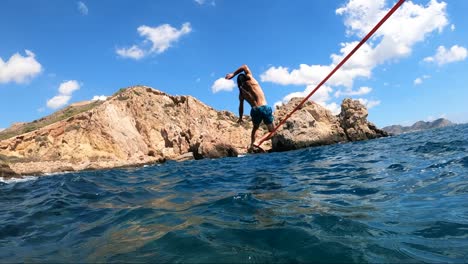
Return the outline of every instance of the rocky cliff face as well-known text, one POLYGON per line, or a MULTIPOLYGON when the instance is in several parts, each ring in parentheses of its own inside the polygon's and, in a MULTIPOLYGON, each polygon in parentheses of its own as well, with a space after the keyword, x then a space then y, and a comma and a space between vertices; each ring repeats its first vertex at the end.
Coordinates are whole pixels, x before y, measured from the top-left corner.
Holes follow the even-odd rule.
MULTIPOLYGON (((190 96, 172 96, 145 86, 137 86, 120 91, 103 103, 97 104, 90 109, 33 131, 0 141, 0 156, 2 163, 0 170, 11 175, 11 172, 22 174, 39 174, 51 172, 109 168, 138 165, 163 161, 167 159, 181 160, 193 158, 211 158, 233 156, 246 152, 246 148, 250 142, 251 122, 249 117, 243 117, 246 121, 242 126, 236 123, 238 118, 229 111, 217 111, 190 96)), ((372 133, 372 128, 366 120, 367 110, 352 101, 343 105, 344 109, 339 117, 333 116, 329 111, 314 103, 308 102, 288 120, 273 141, 273 150, 279 151, 319 145, 323 145, 352 140, 360 140, 382 136, 372 133)), ((299 102, 297 98, 275 112, 277 122, 299 102)), ((261 146, 267 149, 272 149, 271 142, 266 142, 261 146)), ((263 128, 258 133, 259 137, 267 132, 263 128)))
POLYGON ((90 110, 31 132, 14 137, 0 142, 0 154, 15 160, 9 166, 16 172, 24 174, 106 168, 152 163, 169 159, 176 159, 181 155, 192 151, 197 158, 238 155, 234 152, 222 151, 219 144, 228 143, 230 149, 244 149, 249 144, 250 134, 250 124, 246 122, 245 127, 237 124, 237 118, 230 112, 219 112, 207 106, 191 96, 172 96, 148 87, 138 86, 120 92, 100 105, 90 110))

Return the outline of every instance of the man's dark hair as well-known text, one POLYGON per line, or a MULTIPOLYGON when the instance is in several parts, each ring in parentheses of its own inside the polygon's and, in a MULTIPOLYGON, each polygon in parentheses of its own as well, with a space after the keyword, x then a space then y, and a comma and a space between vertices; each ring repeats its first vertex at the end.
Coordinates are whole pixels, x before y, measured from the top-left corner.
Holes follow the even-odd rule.
POLYGON ((237 80, 237 84, 239 88, 243 86, 246 82, 246 81, 250 79, 249 77, 242 73, 238 75, 237 80))

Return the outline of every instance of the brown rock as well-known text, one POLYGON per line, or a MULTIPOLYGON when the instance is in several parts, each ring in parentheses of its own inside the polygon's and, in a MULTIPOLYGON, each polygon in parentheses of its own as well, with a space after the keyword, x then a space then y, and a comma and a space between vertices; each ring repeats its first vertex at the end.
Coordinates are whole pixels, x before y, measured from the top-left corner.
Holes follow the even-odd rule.
MULTIPOLYGON (((236 124, 237 118, 233 113, 226 111, 217 111, 190 96, 172 96, 146 86, 136 86, 121 90, 101 104, 83 104, 82 111, 45 126, 38 126, 51 118, 46 117, 28 124, 20 124, 21 128, 35 128, 36 130, 0 141, 0 156, 16 157, 1 169, 5 173, 30 174, 134 166, 188 158, 191 154, 195 159, 206 158, 232 157, 245 153, 250 142, 251 124, 250 117, 244 116, 244 124, 236 124)), ((342 113, 339 118, 333 115, 329 111, 317 104, 308 102, 288 120, 273 139, 273 150, 281 151, 354 140, 373 138, 379 136, 378 131, 372 124, 367 122, 367 110, 354 102, 344 100, 342 113)), ((295 99, 275 112, 276 123, 296 106, 300 99, 295 99)), ((76 108, 66 108, 59 113, 62 117, 76 108)), ((267 151, 271 149, 271 142, 267 141, 261 147, 267 151)), ((265 135, 266 131, 262 125, 257 137, 265 135)))
MULTIPOLYGON (((328 110, 314 102, 306 101, 301 108, 292 115, 278 131, 278 132, 273 138, 273 151, 284 151, 298 149, 307 147, 332 144, 347 141, 346 136, 343 130, 340 126, 339 119, 328 110)), ((278 109, 275 113, 275 119, 278 123, 299 104, 302 98, 293 98, 289 102, 278 109)))
POLYGON ((348 99, 343 100, 341 107, 341 112, 339 115, 341 126, 344 130, 349 141, 357 141, 371 139, 388 136, 388 134, 384 131, 379 129, 373 124, 367 121, 368 113, 367 109, 357 100, 353 100, 348 98, 348 99))
POLYGON ((13 171, 7 163, 1 160, 0 161, 0 177, 5 178, 18 177, 19 175, 13 171))
POLYGON ((12 138, 0 141, 0 154, 19 158, 9 166, 14 170, 25 175, 38 171, 43 173, 72 170, 108 168, 153 163, 163 160, 174 159, 190 151, 191 146, 200 143, 202 147, 200 154, 204 157, 212 157, 231 156, 243 149, 250 143, 250 129, 249 122, 242 125, 236 123, 237 119, 235 115, 226 111, 219 112, 190 96, 172 96, 145 86, 137 86, 122 90, 95 107, 66 119, 12 138), (216 144, 226 142, 229 147, 216 144), (211 141, 218 142, 209 148, 211 141))

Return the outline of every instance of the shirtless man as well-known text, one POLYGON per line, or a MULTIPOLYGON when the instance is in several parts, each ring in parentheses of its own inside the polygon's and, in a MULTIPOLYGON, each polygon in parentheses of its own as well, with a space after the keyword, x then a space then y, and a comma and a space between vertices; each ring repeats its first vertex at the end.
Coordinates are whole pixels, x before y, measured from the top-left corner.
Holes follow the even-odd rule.
POLYGON ((239 90, 239 118, 238 123, 243 123, 244 99, 250 104, 251 108, 250 114, 252 119, 253 125, 251 136, 251 142, 249 151, 253 151, 257 131, 262 121, 264 122, 270 132, 274 130, 272 110, 270 106, 268 106, 263 92, 259 84, 252 74, 247 65, 244 65, 235 71, 226 75, 224 79, 231 79, 237 75, 237 82, 239 90))

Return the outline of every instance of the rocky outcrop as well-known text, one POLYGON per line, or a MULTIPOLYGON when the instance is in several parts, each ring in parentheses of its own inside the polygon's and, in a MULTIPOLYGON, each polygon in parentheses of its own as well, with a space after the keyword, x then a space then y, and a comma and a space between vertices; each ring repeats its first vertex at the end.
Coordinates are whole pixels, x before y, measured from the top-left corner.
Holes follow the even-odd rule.
MULTIPOLYGON (((91 105, 80 105, 80 109, 71 108, 63 110, 52 118, 44 118, 33 124, 20 124, 19 129, 28 131, 31 127, 36 130, 0 141, 0 157, 6 157, 6 166, 1 170, 5 173, 12 171, 17 174, 40 174, 44 173, 120 167, 162 162, 166 160, 179 160, 226 157, 233 157, 246 153, 249 144, 252 125, 249 116, 244 116, 245 123, 237 124, 238 117, 227 111, 217 111, 191 96, 172 96, 146 86, 135 86, 118 92, 104 102, 91 105), (51 124, 49 120, 61 120, 51 124)), ((342 114, 337 117, 316 103, 306 102, 279 130, 273 141, 273 147, 269 140, 261 146, 266 150, 281 151, 348 141, 378 137, 373 126, 366 121, 367 112, 363 106, 357 105, 352 101, 343 105, 342 114)), ((301 99, 295 99, 275 111, 277 122, 294 108, 301 99)), ((259 137, 267 133, 263 125, 258 133, 259 137)), ((15 132, 9 129, 8 133, 15 132)))
POLYGON ((0 161, 0 177, 4 178, 8 178, 15 177, 20 176, 12 170, 7 163, 1 160, 0 161))
POLYGON ((386 132, 377 128, 373 123, 367 121, 368 113, 367 109, 357 100, 353 100, 348 98, 348 99, 343 100, 341 107, 341 113, 339 114, 340 124, 344 131, 349 141, 358 141, 378 138, 388 136, 386 132))
MULTIPOLYGON (((274 151, 285 151, 298 149, 312 146, 327 145, 347 141, 346 134, 340 125, 339 118, 335 116, 328 110, 314 102, 308 101, 290 117, 278 131, 276 135, 272 139, 274 151)), ((286 104, 275 111, 275 119, 278 123, 299 104, 302 98, 293 98, 286 104)))
POLYGON ((31 132, 14 137, 0 142, 0 154, 15 158, 15 162, 9 164, 14 171, 25 174, 108 168, 159 162, 169 159, 175 159, 189 152, 194 152, 196 158, 228 156, 234 156, 237 149, 244 149, 250 142, 251 122, 245 122, 243 126, 236 123, 238 118, 232 113, 225 111, 219 112, 190 96, 173 96, 145 86, 138 86, 120 91, 103 103, 90 110, 31 132))
MULTIPOLYGON (((298 149, 311 146, 326 145, 343 142, 365 140, 388 136, 387 133, 379 129, 373 124, 367 121, 368 111, 358 100, 345 99, 341 106, 341 112, 338 116, 334 116, 330 111, 316 103, 308 101, 303 104, 285 123, 283 127, 279 129, 277 134, 273 139, 273 151, 284 151, 298 149)), ((293 98, 290 102, 283 106, 274 113, 277 120, 281 120, 299 104, 302 98, 293 98)))

